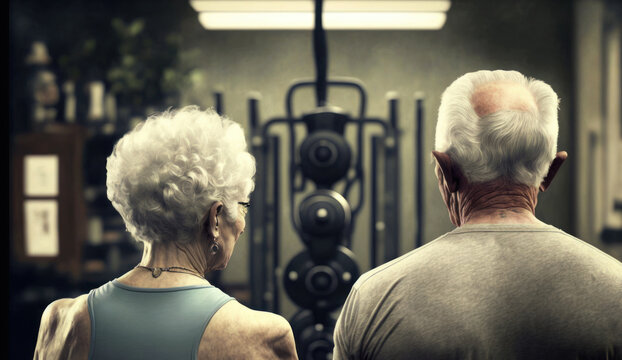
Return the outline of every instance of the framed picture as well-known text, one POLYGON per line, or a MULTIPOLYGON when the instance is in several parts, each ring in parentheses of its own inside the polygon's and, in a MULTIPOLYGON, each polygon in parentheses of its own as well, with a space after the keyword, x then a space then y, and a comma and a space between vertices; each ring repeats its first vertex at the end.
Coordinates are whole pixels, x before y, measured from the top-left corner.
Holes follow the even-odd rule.
POLYGON ((77 277, 81 276, 82 248, 86 235, 86 210, 83 186, 83 165, 82 158, 85 133, 81 126, 56 124, 44 132, 23 134, 16 137, 12 157, 12 184, 11 192, 12 234, 11 249, 19 263, 51 264, 59 271, 77 277))

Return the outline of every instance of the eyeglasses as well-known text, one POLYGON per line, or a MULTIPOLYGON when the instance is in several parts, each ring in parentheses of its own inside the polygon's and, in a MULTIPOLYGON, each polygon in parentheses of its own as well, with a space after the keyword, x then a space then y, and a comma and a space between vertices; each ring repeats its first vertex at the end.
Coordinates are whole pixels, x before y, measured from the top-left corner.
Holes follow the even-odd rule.
POLYGON ((248 213, 248 208, 250 207, 250 203, 248 202, 238 202, 239 205, 241 205, 241 211, 244 216, 248 213))

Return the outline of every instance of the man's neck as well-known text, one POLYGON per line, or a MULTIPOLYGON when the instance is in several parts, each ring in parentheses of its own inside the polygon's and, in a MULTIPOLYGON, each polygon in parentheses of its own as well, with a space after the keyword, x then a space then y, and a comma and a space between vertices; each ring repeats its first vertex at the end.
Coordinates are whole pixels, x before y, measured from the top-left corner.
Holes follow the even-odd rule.
POLYGON ((458 212, 457 217, 460 221, 459 226, 467 224, 502 224, 525 223, 541 223, 535 216, 535 208, 537 204, 537 199, 538 189, 534 187, 530 187, 526 185, 509 183, 503 180, 496 180, 488 182, 472 184, 468 184, 459 190, 457 195, 458 207, 458 212))

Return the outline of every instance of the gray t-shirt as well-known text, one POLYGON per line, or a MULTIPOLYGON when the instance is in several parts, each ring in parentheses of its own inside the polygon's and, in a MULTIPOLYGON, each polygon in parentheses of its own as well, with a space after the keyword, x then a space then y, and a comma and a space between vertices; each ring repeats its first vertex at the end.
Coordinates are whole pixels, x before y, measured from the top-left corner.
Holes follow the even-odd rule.
POLYGON ((355 284, 342 310, 334 332, 334 359, 508 359, 595 358, 622 359, 622 263, 592 246, 549 225, 522 225, 465 225, 425 245, 362 275, 355 284))

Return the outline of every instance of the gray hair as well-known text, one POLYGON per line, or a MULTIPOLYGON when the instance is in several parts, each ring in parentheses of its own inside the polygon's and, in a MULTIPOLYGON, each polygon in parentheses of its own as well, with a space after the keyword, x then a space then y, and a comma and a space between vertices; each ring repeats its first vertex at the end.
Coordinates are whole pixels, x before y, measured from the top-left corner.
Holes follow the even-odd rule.
POLYGON ((244 133, 240 125, 218 114, 210 109, 203 111, 193 105, 176 111, 171 110, 151 116, 119 140, 107 161, 107 196, 124 220, 128 230, 136 240, 147 242, 162 242, 169 241, 190 242, 196 238, 205 214, 214 202, 222 200, 227 220, 234 222, 238 215, 238 202, 247 200, 254 187, 255 161, 252 155, 248 153, 244 133))
POLYGON ((435 150, 447 153, 460 166, 462 171, 470 182, 483 182, 501 178, 506 178, 516 183, 538 187, 543 180, 556 153, 558 132, 558 97, 551 87, 544 82, 526 77, 517 71, 479 71, 466 74, 454 81, 443 93, 439 110, 435 142, 435 150), (494 112, 481 117, 475 112, 471 99, 475 90, 482 85, 497 82, 512 83, 523 87, 534 97, 536 108, 524 110, 507 109, 494 112))

